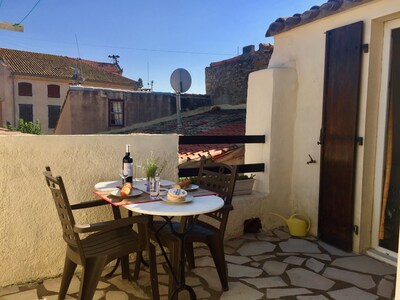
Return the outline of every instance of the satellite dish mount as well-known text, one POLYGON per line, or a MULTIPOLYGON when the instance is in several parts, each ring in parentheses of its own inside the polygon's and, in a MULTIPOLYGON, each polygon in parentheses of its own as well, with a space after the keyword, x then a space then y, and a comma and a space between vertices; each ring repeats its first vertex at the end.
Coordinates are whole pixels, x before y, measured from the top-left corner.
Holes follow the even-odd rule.
POLYGON ((185 93, 190 88, 191 84, 191 78, 190 73, 186 70, 182 68, 177 68, 171 75, 170 82, 172 87, 176 93, 176 101, 177 119, 177 123, 178 131, 180 131, 182 127, 181 114, 180 116, 181 108, 181 99, 180 97, 181 93, 185 93))

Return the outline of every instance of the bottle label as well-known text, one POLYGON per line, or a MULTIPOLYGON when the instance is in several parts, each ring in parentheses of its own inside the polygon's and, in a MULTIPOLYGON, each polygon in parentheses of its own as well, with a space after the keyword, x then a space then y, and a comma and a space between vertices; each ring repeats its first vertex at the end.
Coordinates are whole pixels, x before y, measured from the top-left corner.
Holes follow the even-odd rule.
POLYGON ((128 177, 132 177, 133 175, 133 163, 124 163, 124 175, 128 177))

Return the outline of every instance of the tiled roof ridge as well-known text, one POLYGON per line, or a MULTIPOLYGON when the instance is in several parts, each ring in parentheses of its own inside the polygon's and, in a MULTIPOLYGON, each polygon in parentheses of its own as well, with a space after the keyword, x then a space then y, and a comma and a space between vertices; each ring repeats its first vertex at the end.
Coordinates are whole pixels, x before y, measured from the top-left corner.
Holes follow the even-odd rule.
POLYGON ((243 53, 234 57, 224 60, 210 63, 210 67, 214 67, 226 64, 226 63, 230 63, 235 62, 240 60, 244 57, 247 57, 250 53, 250 55, 261 52, 265 52, 272 51, 274 46, 272 44, 268 43, 260 43, 259 45, 259 49, 253 52, 249 53, 243 53))
POLYGON ((81 61, 95 67, 99 67, 105 71, 113 73, 117 75, 122 75, 114 63, 104 62, 95 61, 86 59, 81 59, 81 61))
POLYGON ((216 62, 211 63, 210 65, 211 67, 215 67, 226 63, 234 62, 240 60, 242 55, 239 55, 228 59, 216 62))
POLYGON ((271 37, 277 34, 288 31, 292 29, 300 26, 323 18, 346 10, 354 7, 375 0, 328 0, 328 1, 319 6, 313 6, 308 10, 302 13, 297 13, 290 17, 281 17, 277 19, 272 23, 270 25, 265 35, 267 37, 271 37))
POLYGON ((0 58, 10 69, 14 74, 23 75, 40 76, 58 78, 71 79, 74 72, 75 67, 83 67, 83 76, 88 81, 106 83, 110 82, 128 86, 137 85, 136 81, 118 74, 115 68, 110 69, 110 63, 94 61, 53 54, 48 54, 36 52, 4 48, 0 48, 0 58))

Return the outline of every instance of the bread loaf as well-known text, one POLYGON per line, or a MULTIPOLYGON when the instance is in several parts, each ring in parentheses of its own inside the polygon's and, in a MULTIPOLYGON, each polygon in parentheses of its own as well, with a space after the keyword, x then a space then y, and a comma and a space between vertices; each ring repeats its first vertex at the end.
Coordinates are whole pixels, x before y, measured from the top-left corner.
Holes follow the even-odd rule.
POLYGON ((125 197, 131 194, 132 186, 132 184, 128 182, 126 183, 125 183, 121 189, 120 194, 123 197, 125 197))
POLYGON ((191 180, 189 179, 184 179, 181 183, 180 181, 180 185, 182 189, 184 189, 190 186, 191 184, 191 180))
POLYGON ((184 180, 176 184, 172 185, 172 188, 183 189, 185 189, 191 185, 191 180, 189 179, 184 179, 184 180))

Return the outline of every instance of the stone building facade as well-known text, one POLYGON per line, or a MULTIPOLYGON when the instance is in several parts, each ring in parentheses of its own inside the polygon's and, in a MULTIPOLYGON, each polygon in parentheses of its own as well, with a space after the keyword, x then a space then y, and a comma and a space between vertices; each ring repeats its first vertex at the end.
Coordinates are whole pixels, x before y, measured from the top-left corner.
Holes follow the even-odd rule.
MULTIPOLYGON (((176 114, 176 97, 174 93, 151 92, 120 90, 93 87, 71 86, 65 99, 55 130, 55 134, 94 134, 116 130, 120 130, 126 127, 155 120, 176 114)), ((181 111, 188 111, 205 106, 210 106, 210 100, 209 95, 182 94, 181 99, 181 111)))
POLYGON ((240 55, 227 60, 211 63, 210 66, 205 68, 206 86, 206 92, 211 98, 212 104, 231 104, 233 105, 246 103, 247 97, 247 85, 249 73, 262 69, 266 69, 273 51, 273 45, 260 43, 257 52, 254 45, 243 47, 243 53, 240 55))

